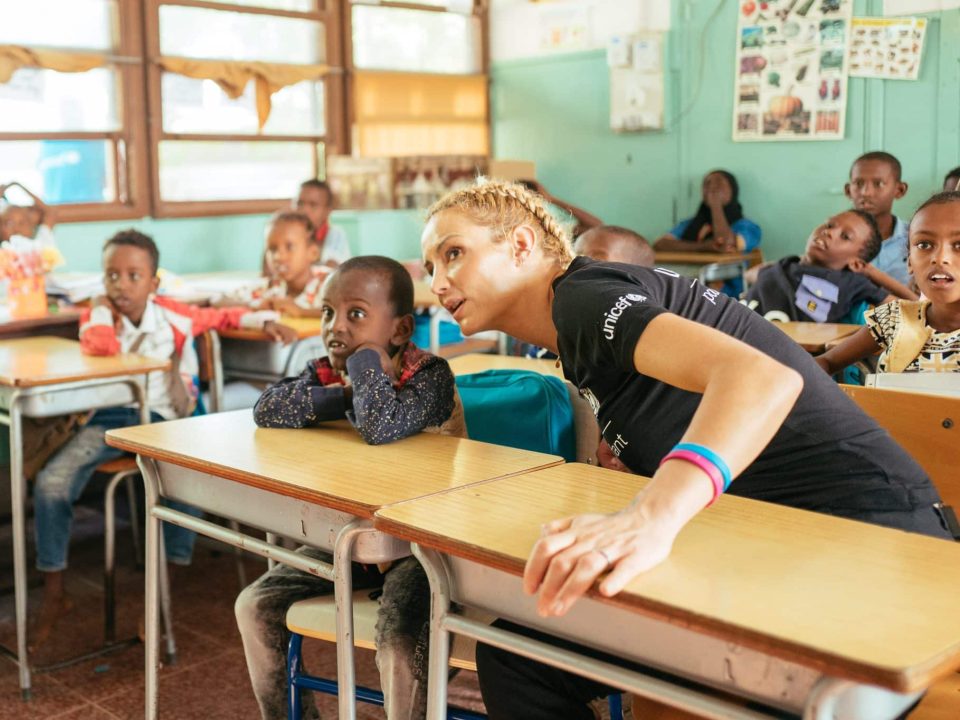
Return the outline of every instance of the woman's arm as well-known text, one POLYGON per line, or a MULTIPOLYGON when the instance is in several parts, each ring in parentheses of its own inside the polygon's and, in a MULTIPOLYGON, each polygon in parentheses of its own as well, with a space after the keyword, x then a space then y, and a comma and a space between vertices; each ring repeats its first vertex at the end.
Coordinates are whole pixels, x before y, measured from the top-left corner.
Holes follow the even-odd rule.
POLYGON ((876 353, 881 349, 868 327, 864 326, 847 338, 843 342, 820 355, 814 358, 819 366, 830 375, 839 372, 851 364, 876 353))
MULTIPOLYGON (((652 320, 637 343, 633 354, 635 368, 642 374, 703 396, 682 441, 706 445, 726 461, 734 478, 747 468, 769 443, 789 413, 804 385, 799 373, 751 347, 712 328, 666 313, 652 320), (689 353, 690 347, 697 347, 701 352, 689 353)), ((714 491, 710 478, 694 465, 674 459, 661 466, 645 489, 622 511, 609 515, 589 515, 559 520, 544 526, 544 533, 533 549, 525 569, 524 586, 527 593, 539 592, 538 611, 544 615, 562 615, 608 569, 609 573, 599 586, 601 594, 614 596, 634 577, 665 560, 680 529, 710 501, 714 491)))

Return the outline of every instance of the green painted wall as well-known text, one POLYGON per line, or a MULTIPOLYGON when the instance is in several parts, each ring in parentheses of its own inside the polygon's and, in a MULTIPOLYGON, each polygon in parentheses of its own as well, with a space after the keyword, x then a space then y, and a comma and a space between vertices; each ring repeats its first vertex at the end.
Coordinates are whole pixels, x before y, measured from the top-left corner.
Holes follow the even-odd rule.
MULTIPOLYGON (((885 149, 901 159, 910 191, 894 210, 906 217, 933 191, 939 189, 944 172, 960 163, 960 10, 931 14, 920 79, 914 82, 851 79, 845 140, 817 142, 736 143, 731 140, 737 3, 727 3, 709 27, 704 27, 720 1, 675 0, 673 26, 669 38, 668 106, 667 129, 663 132, 619 135, 608 130, 609 80, 603 51, 498 63, 492 67, 492 126, 495 157, 535 160, 539 178, 551 192, 602 217, 605 221, 633 227, 652 240, 697 208, 701 175, 714 167, 724 167, 738 175, 745 212, 763 227, 765 256, 775 258, 800 250, 810 230, 830 213, 848 205, 842 189, 852 160, 866 150, 885 149)), ((857 0, 856 15, 880 14, 880 0, 857 0)))
MULTIPOLYGON (((204 272, 222 270, 255 270, 259 268, 264 245, 264 229, 269 215, 243 215, 236 216, 177 219, 158 219, 146 218, 136 221, 78 223, 62 224, 55 229, 57 242, 67 261, 64 271, 94 272, 100 270, 100 249, 106 239, 119 230, 133 226, 151 235, 159 245, 162 267, 176 273, 204 272)), ((331 220, 344 227, 348 234, 353 254, 382 254, 399 259, 419 257, 419 236, 422 224, 419 211, 336 211, 331 220)))

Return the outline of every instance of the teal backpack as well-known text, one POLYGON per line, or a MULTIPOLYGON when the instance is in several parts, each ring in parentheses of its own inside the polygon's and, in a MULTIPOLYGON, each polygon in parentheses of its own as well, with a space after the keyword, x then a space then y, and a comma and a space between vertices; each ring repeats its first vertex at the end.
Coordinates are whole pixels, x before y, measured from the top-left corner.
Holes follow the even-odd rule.
POLYGON ((469 438, 480 441, 561 456, 568 461, 575 461, 576 453, 573 412, 566 387, 560 379, 525 370, 491 370, 483 372, 456 377, 457 387, 462 401, 469 438))

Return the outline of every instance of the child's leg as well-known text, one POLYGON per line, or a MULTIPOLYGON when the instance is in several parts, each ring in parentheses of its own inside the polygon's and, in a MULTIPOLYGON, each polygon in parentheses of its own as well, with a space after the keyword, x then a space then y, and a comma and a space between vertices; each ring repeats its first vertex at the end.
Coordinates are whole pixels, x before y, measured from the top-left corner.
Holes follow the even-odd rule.
POLYGON ((41 644, 49 635, 58 618, 71 606, 63 590, 62 573, 66 567, 74 504, 91 478, 96 467, 103 462, 122 456, 123 452, 106 445, 104 435, 107 430, 139 423, 139 415, 136 410, 122 408, 97 412, 84 427, 48 461, 38 474, 34 486, 34 519, 37 549, 36 567, 46 575, 43 605, 35 626, 32 640, 35 646, 41 644))
MULTIPOLYGON (((169 523, 163 523, 164 545, 167 562, 175 565, 187 566, 191 564, 196 535, 194 531, 169 523)), ((203 511, 192 506, 177 501, 163 500, 162 503, 173 509, 181 511, 196 517, 203 517, 203 511)))
POLYGON ((391 720, 418 720, 425 717, 428 664, 430 593, 429 583, 422 567, 415 558, 410 557, 394 565, 386 574, 376 628, 377 655, 376 660, 380 673, 387 717, 391 720))
MULTIPOLYGON (((332 594, 334 590, 334 583, 281 564, 263 575, 240 593, 235 603, 235 612, 243 643, 250 679, 264 720, 284 720, 287 716, 286 656, 290 637, 285 621, 286 612, 293 603, 308 598, 332 594)), ((379 587, 383 579, 375 567, 367 568, 354 564, 353 580, 355 589, 379 587)), ((331 554, 302 546, 297 552, 315 559, 332 562, 331 554)), ((311 693, 307 690, 304 694, 304 717, 318 717, 311 693)))

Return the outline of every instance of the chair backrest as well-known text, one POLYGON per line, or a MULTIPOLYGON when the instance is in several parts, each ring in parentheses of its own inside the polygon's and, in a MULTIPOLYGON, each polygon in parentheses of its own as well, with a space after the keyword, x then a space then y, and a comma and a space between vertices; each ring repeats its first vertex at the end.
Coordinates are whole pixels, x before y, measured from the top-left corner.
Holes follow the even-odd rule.
POLYGON ((900 445, 906 449, 929 475, 944 501, 960 513, 960 419, 960 398, 866 387, 841 385, 842 390, 855 401, 859 407, 878 422, 900 445))

